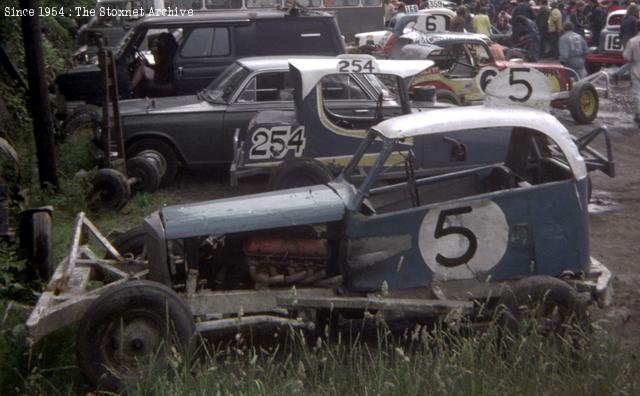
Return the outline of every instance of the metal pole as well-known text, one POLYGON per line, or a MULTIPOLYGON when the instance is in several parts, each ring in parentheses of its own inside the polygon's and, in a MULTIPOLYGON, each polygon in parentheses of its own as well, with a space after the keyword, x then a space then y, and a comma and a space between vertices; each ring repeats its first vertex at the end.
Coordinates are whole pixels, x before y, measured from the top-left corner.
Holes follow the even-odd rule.
MULTIPOLYGON (((42 37, 39 16, 21 16, 21 22, 29 88, 29 100, 33 121, 33 130, 35 139, 40 183, 42 187, 51 186, 57 190, 59 186, 55 155, 54 128, 48 98, 47 82, 45 74, 43 50, 42 45, 42 37)), ((20 8, 38 10, 36 0, 20 0, 20 8)))

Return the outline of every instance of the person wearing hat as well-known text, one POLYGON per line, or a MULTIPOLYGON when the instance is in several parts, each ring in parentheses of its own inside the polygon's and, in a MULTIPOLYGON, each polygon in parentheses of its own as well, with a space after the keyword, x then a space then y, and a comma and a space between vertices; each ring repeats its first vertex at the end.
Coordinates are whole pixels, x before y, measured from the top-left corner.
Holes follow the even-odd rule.
POLYGON ((580 78, 586 77, 587 73, 585 67, 585 57, 588 47, 584 38, 574 31, 574 24, 568 21, 563 24, 564 33, 560 38, 558 43, 559 49, 559 59, 561 64, 574 70, 577 72, 580 78))
POLYGON ((632 92, 635 103, 635 111, 634 120, 638 126, 640 126, 640 20, 637 23, 636 29, 639 33, 638 33, 628 41, 626 46, 624 47, 623 56, 625 60, 630 66, 630 71, 632 86, 632 92))

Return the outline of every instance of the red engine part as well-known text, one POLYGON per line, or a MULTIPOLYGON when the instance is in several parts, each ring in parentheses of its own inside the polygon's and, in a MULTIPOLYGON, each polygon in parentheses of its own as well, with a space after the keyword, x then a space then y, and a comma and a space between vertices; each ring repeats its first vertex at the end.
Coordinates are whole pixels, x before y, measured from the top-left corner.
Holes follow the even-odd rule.
POLYGON ((302 259, 328 259, 330 254, 328 242, 326 239, 285 239, 276 237, 264 236, 259 236, 246 239, 243 244, 243 248, 245 256, 259 256, 284 257, 302 259))

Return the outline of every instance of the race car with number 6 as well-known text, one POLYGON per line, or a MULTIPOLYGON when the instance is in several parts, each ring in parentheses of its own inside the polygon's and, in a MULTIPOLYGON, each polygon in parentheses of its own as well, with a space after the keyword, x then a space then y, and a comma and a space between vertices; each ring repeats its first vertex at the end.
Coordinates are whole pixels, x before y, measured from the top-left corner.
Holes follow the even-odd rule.
MULTIPOLYGON (((434 86, 437 90, 438 99, 460 105, 478 104, 483 102, 485 96, 484 89, 488 81, 500 71, 509 68, 519 73, 521 77, 529 70, 537 70, 546 75, 551 85, 552 93, 551 103, 554 108, 568 109, 576 122, 582 124, 591 123, 597 116, 599 108, 599 94, 594 84, 596 80, 602 78, 608 84, 606 77, 602 72, 580 79, 575 71, 559 64, 527 63, 519 59, 507 60, 509 49, 499 44, 491 42, 486 36, 469 33, 425 33, 414 31, 404 35, 397 40, 391 53, 391 59, 427 59, 435 62, 435 66, 415 78, 414 86, 434 86)), ((608 95, 608 85, 605 91, 608 95)))

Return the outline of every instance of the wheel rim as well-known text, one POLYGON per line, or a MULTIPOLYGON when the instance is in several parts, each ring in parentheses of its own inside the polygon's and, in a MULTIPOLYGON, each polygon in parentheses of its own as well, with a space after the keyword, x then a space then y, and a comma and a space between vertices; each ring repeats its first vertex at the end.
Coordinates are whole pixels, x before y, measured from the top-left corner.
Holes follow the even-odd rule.
POLYGON ((161 349, 164 343, 166 323, 158 316, 145 310, 137 310, 128 312, 123 316, 107 324, 99 340, 103 365, 118 378, 124 379, 139 378, 144 372, 144 368, 162 355, 161 349))
POLYGON ((593 92, 589 90, 586 91, 581 94, 580 102, 582 111, 585 115, 589 116, 593 115, 596 110, 596 98, 593 92))

